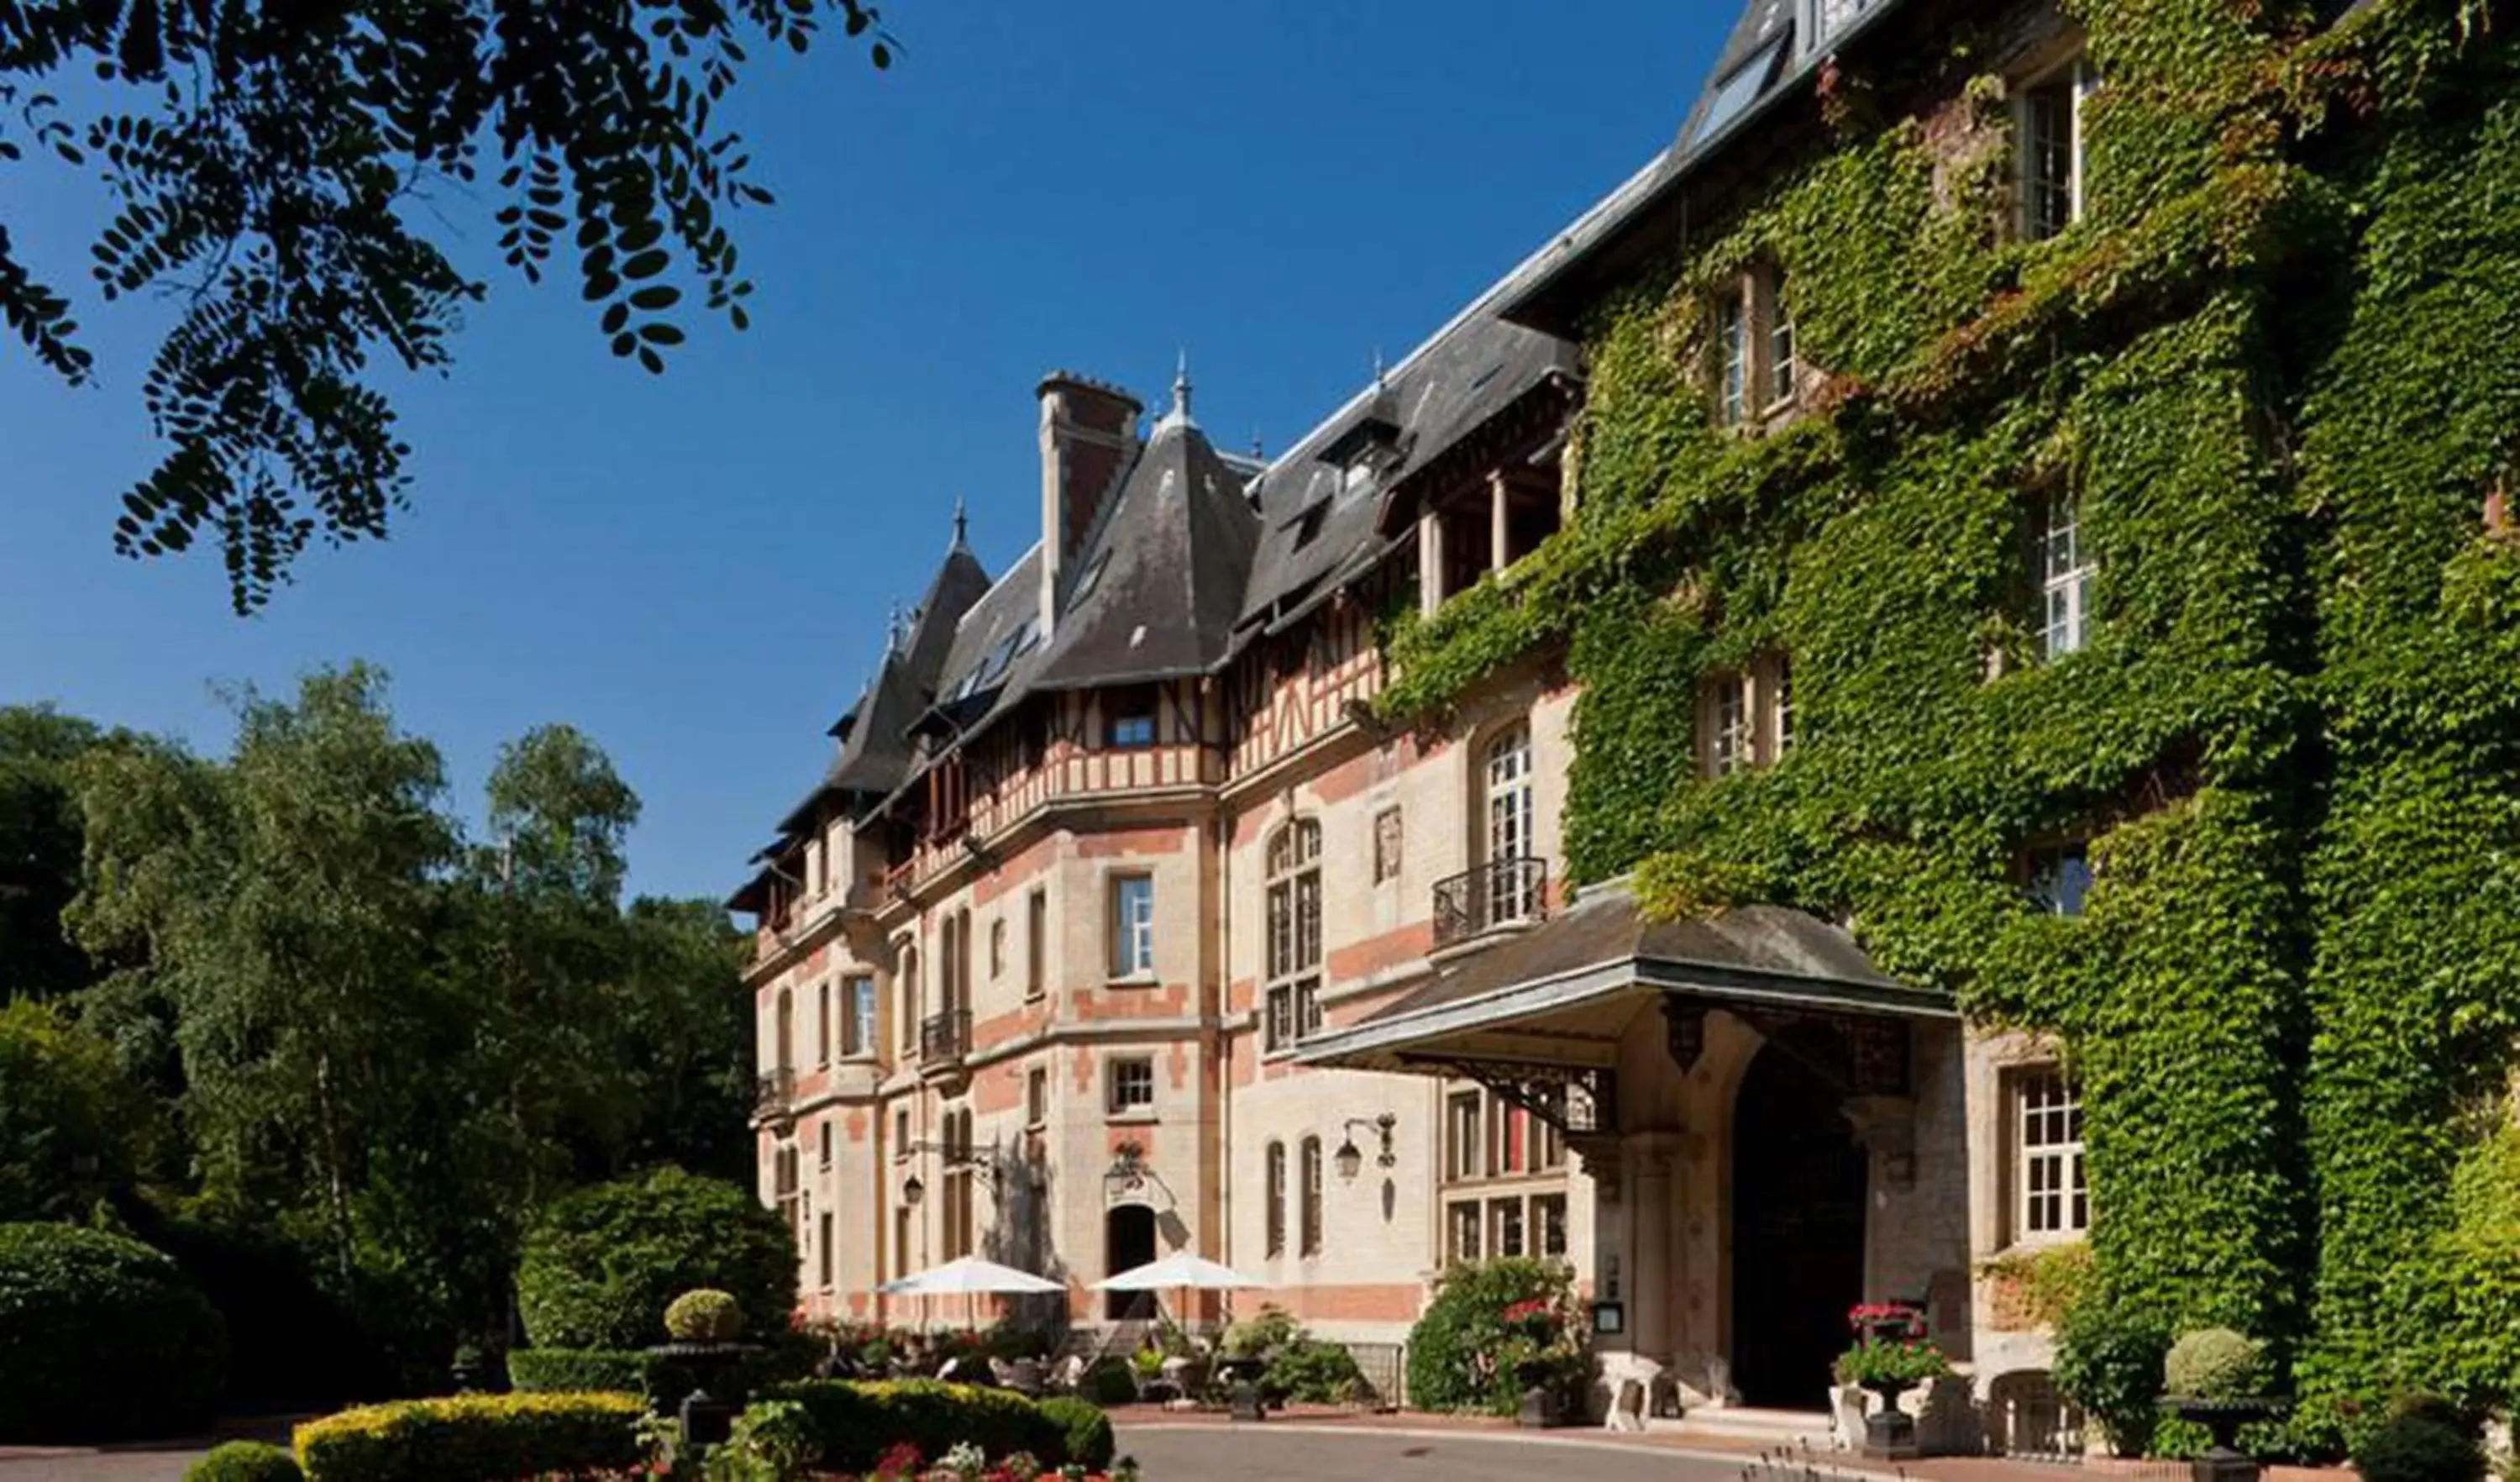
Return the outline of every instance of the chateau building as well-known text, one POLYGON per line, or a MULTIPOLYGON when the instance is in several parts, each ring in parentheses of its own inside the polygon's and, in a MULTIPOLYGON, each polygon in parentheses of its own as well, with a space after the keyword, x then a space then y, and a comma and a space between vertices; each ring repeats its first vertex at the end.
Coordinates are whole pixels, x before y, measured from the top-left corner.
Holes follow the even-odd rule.
POLYGON ((2481 961, 2510 966, 2511 857, 2465 832, 2513 795, 2512 401, 2440 409, 2472 358, 2520 385, 2520 333, 2435 288, 2520 258, 2520 156, 2504 56, 2427 5, 2081 6, 2035 0, 1751 0, 1671 147, 1280 457, 1221 453, 1197 427, 1186 374, 1152 421, 1126 390, 1060 373, 1038 387, 1041 540, 994 577, 956 537, 835 736, 836 755, 730 904, 757 918, 761 1185, 797 1230, 807 1311, 912 1323, 965 1316, 881 1297, 882 1280, 974 1251, 1063 1280, 1073 1324, 1115 1320, 1090 1283, 1179 1248, 1229 1264, 1322 1336, 1398 1343, 1448 1264, 1509 1253, 1564 1258, 1594 1318, 1600 1411, 1638 1424, 1826 1410, 1857 1303, 1915 1306, 1957 1368, 1925 1407, 1930 1447, 2047 1450, 2079 1442, 2053 1388, 2055 1290, 2081 1270, 2147 1323, 2247 1326, 2305 1355, 2305 1415, 2347 1432, 2394 1364, 2464 1319, 2389 1298, 2455 1215, 2442 1190, 2481 1153, 2514 1053, 2481 961), (2414 162, 2324 134, 2387 115, 2414 162), (2371 111, 2397 85, 2439 89, 2439 110, 2371 111), (2434 356, 2424 377, 2368 374, 2393 355, 2434 356), (2364 271, 2363 232, 2390 233, 2387 272, 2364 271))

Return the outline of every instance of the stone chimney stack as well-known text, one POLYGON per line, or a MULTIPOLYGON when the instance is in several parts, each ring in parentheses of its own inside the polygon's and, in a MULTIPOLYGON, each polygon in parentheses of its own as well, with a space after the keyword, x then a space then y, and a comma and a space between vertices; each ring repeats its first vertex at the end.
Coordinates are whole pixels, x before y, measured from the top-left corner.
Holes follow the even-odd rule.
POLYGON ((1140 401, 1117 386, 1061 371, 1047 376, 1039 384, 1043 529, 1040 626, 1045 639, 1054 627, 1056 595, 1062 577, 1100 508, 1135 451, 1140 401))

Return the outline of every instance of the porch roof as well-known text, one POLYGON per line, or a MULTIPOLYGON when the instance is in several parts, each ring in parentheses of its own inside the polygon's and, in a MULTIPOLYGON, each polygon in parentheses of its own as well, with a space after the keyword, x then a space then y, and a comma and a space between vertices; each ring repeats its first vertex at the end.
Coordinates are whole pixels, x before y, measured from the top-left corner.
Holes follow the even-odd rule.
POLYGON ((1430 983, 1354 1026, 1307 1041, 1295 1057, 1303 1063, 1385 1070, 1426 1069, 1442 1062, 1486 1059, 1590 1067, 1611 1067, 1628 1021, 1643 1006, 1671 995, 1771 1010, 1954 1020, 1959 1015, 1950 993, 1906 985, 1880 970, 1844 929, 1802 911, 1767 905, 1738 906, 1710 918, 1677 921, 1648 921, 1624 883, 1586 890, 1569 909, 1512 936, 1441 964, 1430 983))

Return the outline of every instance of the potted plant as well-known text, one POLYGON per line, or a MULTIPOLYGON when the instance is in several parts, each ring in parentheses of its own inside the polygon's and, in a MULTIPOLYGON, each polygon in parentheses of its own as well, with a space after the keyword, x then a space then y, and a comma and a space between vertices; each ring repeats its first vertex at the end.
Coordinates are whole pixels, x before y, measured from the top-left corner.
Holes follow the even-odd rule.
POLYGON ((1950 1373, 1948 1357, 1924 1336, 1924 1319, 1915 1309, 1896 1304, 1868 1304, 1852 1309, 1848 1318, 1857 1339, 1836 1361, 1835 1373, 1840 1383, 1857 1386, 1876 1397, 1879 1404, 1866 1415, 1864 1456, 1877 1460, 1908 1460, 1919 1456, 1913 1418, 1900 1406, 1901 1397, 1911 1388, 1950 1373))
POLYGON ((1566 1393, 1583 1365, 1583 1355, 1569 1314, 1548 1298, 1536 1297, 1507 1305, 1497 1316, 1504 1334, 1495 1354, 1499 1366, 1511 1372, 1520 1396, 1516 1424, 1541 1429, 1561 1423, 1566 1393))
POLYGON ((2264 1344, 2230 1328, 2214 1327, 2186 1332, 2173 1344, 2164 1362, 2164 1405, 2182 1419, 2205 1427, 2212 1441, 2208 1450, 2190 1463, 2193 1482, 2254 1482, 2260 1471, 2255 1460, 2237 1449, 2236 1440, 2242 1426, 2273 1416, 2278 1404, 2263 1395, 2264 1344))

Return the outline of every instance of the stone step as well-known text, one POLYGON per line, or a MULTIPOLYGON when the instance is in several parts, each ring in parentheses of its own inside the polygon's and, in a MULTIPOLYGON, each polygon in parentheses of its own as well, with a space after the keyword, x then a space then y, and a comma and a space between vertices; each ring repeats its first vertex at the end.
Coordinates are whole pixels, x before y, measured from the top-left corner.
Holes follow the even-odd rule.
POLYGON ((1756 1444, 1766 1447, 1792 1448, 1806 1447, 1816 1454, 1831 1454, 1835 1445, 1831 1415, 1822 1411, 1803 1412, 1744 1407, 1699 1407, 1678 1419, 1658 1418, 1647 1421, 1648 1431, 1756 1444))

